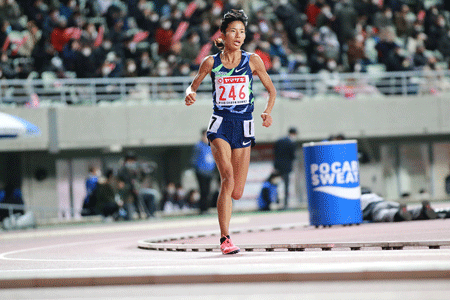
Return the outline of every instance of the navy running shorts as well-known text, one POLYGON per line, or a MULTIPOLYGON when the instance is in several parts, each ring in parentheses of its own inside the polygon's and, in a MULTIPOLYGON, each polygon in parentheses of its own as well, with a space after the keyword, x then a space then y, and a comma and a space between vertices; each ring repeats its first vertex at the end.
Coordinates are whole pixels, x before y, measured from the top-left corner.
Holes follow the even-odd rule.
POLYGON ((230 144, 231 149, 243 148, 255 145, 254 128, 254 123, 253 119, 246 120, 239 116, 228 116, 224 117, 213 114, 210 120, 207 133, 207 137, 210 142, 217 138, 221 138, 230 144))

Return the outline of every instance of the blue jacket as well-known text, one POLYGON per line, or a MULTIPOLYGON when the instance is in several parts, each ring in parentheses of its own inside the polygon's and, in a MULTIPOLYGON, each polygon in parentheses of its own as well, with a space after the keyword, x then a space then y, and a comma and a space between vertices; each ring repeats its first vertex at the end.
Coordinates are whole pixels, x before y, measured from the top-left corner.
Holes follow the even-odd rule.
POLYGON ((276 202, 278 198, 277 185, 273 184, 269 181, 265 181, 263 184, 258 200, 258 208, 261 210, 268 210, 271 202, 276 202))
POLYGON ((192 164, 196 171, 204 175, 208 176, 212 175, 216 165, 212 153, 210 146, 202 141, 199 141, 194 147, 192 159, 192 164))

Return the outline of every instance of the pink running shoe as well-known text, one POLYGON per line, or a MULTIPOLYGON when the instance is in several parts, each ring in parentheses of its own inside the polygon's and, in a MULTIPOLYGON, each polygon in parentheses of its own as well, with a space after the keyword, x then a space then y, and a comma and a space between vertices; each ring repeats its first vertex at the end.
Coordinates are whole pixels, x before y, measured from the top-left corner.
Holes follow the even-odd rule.
POLYGON ((235 254, 239 252, 240 252, 240 248, 234 245, 230 239, 228 238, 226 238, 226 239, 220 246, 223 255, 224 254, 235 254))

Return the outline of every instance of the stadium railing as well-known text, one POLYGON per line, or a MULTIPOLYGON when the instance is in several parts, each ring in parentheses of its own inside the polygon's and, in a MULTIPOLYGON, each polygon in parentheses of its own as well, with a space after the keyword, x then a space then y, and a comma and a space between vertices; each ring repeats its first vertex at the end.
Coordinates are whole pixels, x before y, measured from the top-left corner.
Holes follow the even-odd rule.
MULTIPOLYGON (((40 79, 22 79, 0 80, 0 105, 27 105, 31 106, 44 105, 95 105, 105 103, 142 102, 180 100, 184 99, 184 92, 192 80, 191 76, 181 77, 141 77, 119 78, 57 78, 53 72, 45 72, 40 79)), ((369 96, 378 97, 439 94, 450 90, 450 71, 446 70, 411 71, 407 72, 381 72, 376 70, 364 73, 329 73, 325 72, 317 74, 276 74, 271 76, 279 96, 294 100, 319 100, 333 98, 349 99, 369 96)), ((211 84, 206 79, 198 91, 198 99, 211 99, 211 84)), ((257 77, 253 89, 257 97, 264 96, 266 92, 257 77)))

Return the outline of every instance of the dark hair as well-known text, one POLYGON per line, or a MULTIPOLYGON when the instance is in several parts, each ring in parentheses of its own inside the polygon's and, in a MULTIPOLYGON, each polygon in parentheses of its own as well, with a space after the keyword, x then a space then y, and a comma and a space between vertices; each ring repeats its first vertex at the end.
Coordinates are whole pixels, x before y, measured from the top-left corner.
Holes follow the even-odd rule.
MULTIPOLYGON (((235 21, 241 21, 244 25, 247 28, 248 18, 244 11, 240 10, 233 9, 223 15, 222 22, 220 27, 220 31, 224 34, 225 34, 229 24, 235 21)), ((218 37, 214 42, 217 48, 221 50, 224 48, 224 44, 222 39, 218 37)))
POLYGON ((297 129, 295 127, 291 127, 291 129, 290 127, 288 133, 291 134, 297 134, 297 129))

